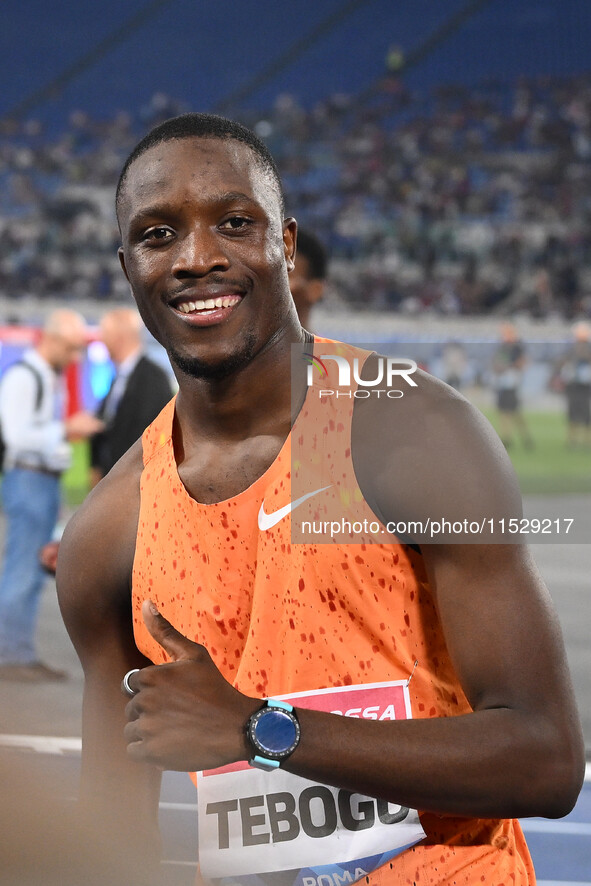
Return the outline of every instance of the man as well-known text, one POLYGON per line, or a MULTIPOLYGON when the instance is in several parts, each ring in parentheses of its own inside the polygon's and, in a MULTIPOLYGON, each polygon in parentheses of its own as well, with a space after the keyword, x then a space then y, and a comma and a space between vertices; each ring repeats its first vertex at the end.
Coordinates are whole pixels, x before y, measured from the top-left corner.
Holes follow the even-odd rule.
POLYGON ((120 307, 107 312, 102 318, 100 324, 100 335, 116 368, 115 378, 107 395, 99 406, 97 414, 100 419, 105 421, 105 429, 91 439, 91 453, 92 487, 108 473, 125 451, 135 442, 172 396, 172 389, 167 372, 144 353, 142 341, 143 324, 137 311, 130 308, 120 307))
POLYGON ((501 342, 493 357, 494 384, 496 391, 497 408, 499 413, 499 429, 501 438, 506 448, 513 446, 514 433, 520 433, 525 449, 534 449, 534 443, 521 407, 520 387, 526 362, 525 346, 519 338, 517 330, 513 324, 506 322, 501 325, 501 342))
MULTIPOLYGON (((342 498, 370 512, 379 533, 400 514, 420 513, 430 505, 470 517, 481 508, 495 516, 516 509, 518 497, 502 445, 463 397, 424 373, 404 398, 339 398, 353 407, 344 424, 307 422, 314 409, 338 398, 314 399, 305 359, 297 362, 290 380, 292 345, 311 346, 296 317, 288 285, 296 248, 296 222, 284 216, 280 179, 266 147, 244 127, 211 115, 183 115, 153 130, 133 151, 120 178, 117 203, 122 242, 120 259, 145 324, 168 351, 179 386, 178 396, 92 493, 67 527, 58 569, 59 596, 64 618, 85 670, 82 797, 95 821, 107 825, 118 848, 137 858, 138 882, 149 883, 155 869, 159 770, 199 771, 200 866, 203 877, 248 883, 271 872, 270 881, 316 883, 319 873, 373 883, 534 883, 530 860, 515 815, 565 815, 578 797, 584 765, 581 733, 560 635, 547 593, 522 545, 412 543, 291 544, 291 527, 305 498, 323 508, 325 495, 339 502, 341 490, 314 485, 303 498, 292 493, 290 449, 299 435, 338 458, 360 485, 342 498)), ((369 354, 365 365, 353 364, 366 385, 376 378, 381 358, 369 354)))
MULTIPOLYGON (((172 389, 167 372, 143 353, 142 338, 143 325, 139 314, 131 308, 122 307, 113 309, 104 315, 100 324, 100 335, 116 367, 116 373, 108 393, 99 405, 96 416, 104 423, 101 430, 90 438, 90 483, 91 489, 104 477, 126 450, 135 442, 172 396, 172 389)), ((59 540, 54 540, 41 548, 40 557, 43 568, 49 575, 55 575, 59 550, 59 540)))
POLYGON ((39 661, 35 646, 35 632, 39 601, 45 578, 38 556, 40 550, 51 538, 57 519, 60 500, 60 475, 70 464, 71 450, 69 441, 86 438, 102 428, 102 422, 87 412, 77 412, 64 420, 64 390, 61 375, 68 365, 79 358, 86 345, 86 330, 83 318, 71 310, 59 310, 50 314, 36 346, 25 353, 23 360, 6 370, 0 389, 0 420, 6 447, 2 496, 6 522, 4 561, 0 578, 0 679, 33 682, 62 679, 65 675, 39 661))
POLYGON ((586 322, 578 322, 573 329, 573 342, 557 363, 554 372, 554 380, 564 392, 566 401, 567 435, 567 447, 572 448, 591 446, 591 329, 586 322))
POLYGON ((290 275, 290 288, 301 325, 305 329, 309 329, 312 309, 323 297, 327 270, 327 257, 325 248, 318 238, 310 231, 298 229, 297 246, 297 253, 293 270, 290 275))

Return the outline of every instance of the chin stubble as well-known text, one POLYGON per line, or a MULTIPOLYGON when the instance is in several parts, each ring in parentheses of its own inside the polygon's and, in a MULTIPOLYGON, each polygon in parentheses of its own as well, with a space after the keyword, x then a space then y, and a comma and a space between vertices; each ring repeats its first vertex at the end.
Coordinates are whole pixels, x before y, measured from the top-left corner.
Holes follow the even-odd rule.
POLYGON ((222 380, 248 365, 256 355, 256 348, 255 337, 251 335, 240 352, 231 354, 227 357, 215 363, 209 362, 197 357, 192 357, 179 353, 173 348, 169 349, 169 356, 171 361, 181 372, 194 378, 209 380, 222 380))

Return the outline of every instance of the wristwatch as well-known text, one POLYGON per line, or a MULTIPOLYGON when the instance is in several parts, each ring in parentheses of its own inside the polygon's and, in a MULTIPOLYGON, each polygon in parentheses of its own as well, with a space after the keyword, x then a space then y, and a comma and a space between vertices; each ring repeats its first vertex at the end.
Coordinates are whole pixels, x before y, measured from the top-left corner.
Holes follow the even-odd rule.
POLYGON ((286 702, 275 699, 267 699, 261 708, 253 713, 246 724, 246 733, 253 750, 253 755, 249 762, 251 766, 268 771, 274 771, 291 755, 298 745, 300 740, 300 724, 292 706, 286 702))

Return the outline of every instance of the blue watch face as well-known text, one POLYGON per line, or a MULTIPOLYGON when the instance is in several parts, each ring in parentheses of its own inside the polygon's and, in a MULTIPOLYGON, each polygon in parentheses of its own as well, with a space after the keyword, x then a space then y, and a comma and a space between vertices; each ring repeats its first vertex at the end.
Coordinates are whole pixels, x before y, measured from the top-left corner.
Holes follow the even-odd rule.
POLYGON ((299 736, 299 731, 297 727, 297 721, 287 713, 281 710, 271 708, 267 708, 259 712, 254 723, 253 739, 263 753, 283 755, 289 753, 294 747, 299 736))

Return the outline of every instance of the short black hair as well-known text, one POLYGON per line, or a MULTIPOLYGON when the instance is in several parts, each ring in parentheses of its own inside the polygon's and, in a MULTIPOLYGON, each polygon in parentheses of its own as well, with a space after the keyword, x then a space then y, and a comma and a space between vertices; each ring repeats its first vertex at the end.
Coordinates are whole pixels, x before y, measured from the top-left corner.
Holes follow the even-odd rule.
POLYGON ((154 127, 134 148, 125 162, 118 181, 115 201, 118 208, 122 190, 130 167, 136 159, 155 145, 171 140, 196 137, 205 138, 217 138, 223 140, 235 140, 247 145, 254 153, 263 167, 272 177, 277 185, 280 199, 281 209, 283 214, 285 201, 283 187, 279 171, 273 158, 267 147, 255 133, 238 122, 213 114, 192 112, 173 117, 154 127))
POLYGON ((302 255, 307 259, 309 268, 309 278, 324 280, 327 275, 327 269, 328 261, 327 250, 317 236, 307 229, 298 228, 297 235, 296 263, 298 255, 302 255))

